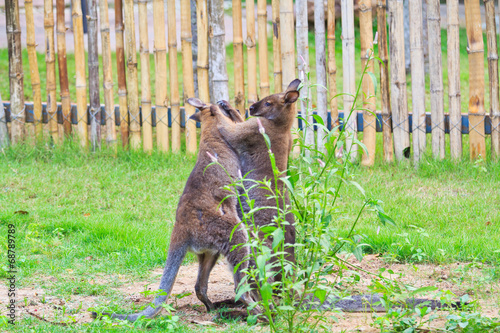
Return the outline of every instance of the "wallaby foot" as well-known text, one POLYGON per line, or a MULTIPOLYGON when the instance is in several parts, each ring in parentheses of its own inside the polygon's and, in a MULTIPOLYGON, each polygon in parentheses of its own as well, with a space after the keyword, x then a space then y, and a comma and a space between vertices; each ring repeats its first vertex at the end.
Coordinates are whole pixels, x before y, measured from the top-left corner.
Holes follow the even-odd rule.
POLYGON ((213 304, 216 309, 225 308, 232 308, 243 307, 245 304, 239 300, 237 301, 236 301, 233 299, 225 299, 227 300, 220 301, 213 303, 213 304))

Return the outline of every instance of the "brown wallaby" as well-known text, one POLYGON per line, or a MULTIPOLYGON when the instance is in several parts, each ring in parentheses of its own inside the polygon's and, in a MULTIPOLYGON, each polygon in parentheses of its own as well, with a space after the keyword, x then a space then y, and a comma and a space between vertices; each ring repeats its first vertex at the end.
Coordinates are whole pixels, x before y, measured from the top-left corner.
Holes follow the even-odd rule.
MULTIPOLYGON (((298 88, 301 81, 293 80, 285 92, 266 97, 249 107, 250 116, 258 116, 271 142, 271 149, 274 154, 279 171, 284 172, 287 167, 288 158, 292 143, 291 128, 296 115, 292 108, 292 104, 299 98, 298 88)), ((274 178, 266 143, 259 131, 259 124, 256 118, 252 118, 242 123, 236 123, 229 121, 223 113, 217 110, 218 127, 223 137, 238 153, 241 170, 243 174, 248 173, 247 179, 260 180, 266 179, 271 180, 274 178)), ((307 308, 312 306, 319 310, 338 309, 348 312, 356 312, 387 311, 380 303, 381 295, 373 294, 371 295, 354 295, 346 298, 330 297, 321 304, 316 300, 316 305, 303 305, 307 308)), ((255 200, 255 207, 267 207, 273 205, 268 198, 270 194, 269 190, 254 186, 249 192, 250 199, 255 200)), ((420 304, 425 304, 433 309, 446 307, 448 305, 435 300, 416 298, 406 299, 405 304, 398 304, 394 306, 407 306, 414 307, 420 304)), ((253 221, 260 226, 271 223, 276 213, 276 209, 269 208, 255 212, 253 221)), ((285 227, 285 243, 295 244, 295 230, 293 214, 289 213, 285 216, 288 223, 285 227)), ((228 113, 237 112, 227 101, 218 101, 219 106, 228 113)), ((287 259, 294 262, 295 258, 293 248, 289 246, 287 259)), ((289 205, 288 193, 284 192, 285 205, 289 205)), ((283 193, 284 185, 280 180, 277 187, 283 193)), ((451 307, 461 307, 460 302, 451 303, 451 307)), ((310 295, 305 302, 316 299, 310 295)), ((244 210, 249 211, 248 205, 244 202, 244 210)), ((248 182, 249 187, 254 184, 248 182)))
MULTIPOLYGON (((189 118, 202 122, 201 137, 197 162, 188 179, 177 208, 175 224, 172 233, 166 263, 159 287, 163 291, 163 295, 157 296, 153 302, 154 306, 150 306, 141 312, 133 314, 104 314, 118 319, 134 321, 141 317, 153 318, 162 310, 161 304, 165 302, 169 296, 180 266, 187 252, 190 251, 198 255, 199 265, 199 271, 195 289, 197 297, 204 303, 208 311, 214 310, 214 306, 207 296, 208 277, 211 271, 220 255, 224 255, 232 268, 237 267, 236 271, 233 275, 236 289, 242 278, 242 270, 248 267, 248 262, 244 259, 249 253, 248 247, 239 247, 232 249, 235 245, 246 243, 248 239, 247 231, 241 226, 232 232, 240 222, 236 208, 237 204, 237 198, 229 196, 231 192, 223 188, 232 183, 239 173, 239 165, 237 153, 225 143, 217 127, 215 113, 220 111, 216 105, 206 105, 198 99, 190 98, 187 102, 201 110, 189 118), (218 165, 207 166, 216 158, 225 170, 218 165)), ((240 122, 244 120, 236 110, 229 110, 228 115, 232 122, 240 122)), ((242 302, 247 305, 254 301, 249 293, 245 293, 241 298, 242 302)))
MULTIPOLYGON (((301 81, 297 79, 290 83, 285 92, 271 95, 250 106, 249 115, 259 117, 261 123, 270 139, 272 151, 276 160, 276 165, 280 172, 284 172, 287 168, 288 158, 293 143, 291 130, 296 114, 292 106, 299 97, 298 87, 301 81)), ((259 122, 257 118, 253 118, 241 123, 231 122, 219 109, 216 113, 218 120, 218 127, 223 137, 238 153, 241 170, 243 174, 247 174, 247 179, 261 181, 265 179, 274 181, 274 176, 265 140, 259 131, 259 122)), ((249 198, 255 201, 255 207, 270 207, 274 206, 275 201, 269 199, 270 191, 259 186, 253 186, 249 191, 249 198)), ((254 213, 254 221, 259 226, 271 224, 277 214, 277 208, 267 208, 259 210, 254 213)), ((295 244, 295 234, 294 217, 292 213, 286 214, 285 243, 290 244, 295 244)), ((227 101, 218 101, 219 106, 227 112, 235 112, 227 101)), ((294 247, 286 247, 288 261, 295 262, 294 247)), ((280 200, 280 208, 285 209, 289 204, 289 196, 285 190, 284 200, 280 200)), ((278 179, 278 189, 282 194, 284 189, 283 182, 278 179)), ((248 212, 249 208, 247 203, 243 202, 244 210, 248 212)), ((254 183, 246 182, 247 188, 251 187, 254 183)))

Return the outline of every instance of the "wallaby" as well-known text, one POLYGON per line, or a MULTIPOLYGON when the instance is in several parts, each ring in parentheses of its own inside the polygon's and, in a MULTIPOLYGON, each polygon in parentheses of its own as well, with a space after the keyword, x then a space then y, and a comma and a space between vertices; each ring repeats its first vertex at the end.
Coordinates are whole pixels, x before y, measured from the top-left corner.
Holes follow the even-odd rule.
MULTIPOLYGON (((301 81, 297 79, 290 83, 285 92, 268 96, 250 106, 249 115, 259 117, 261 123, 270 139, 272 151, 276 160, 276 165, 280 172, 284 172, 287 168, 288 158, 293 142, 291 130, 296 114, 292 106, 299 97, 298 87, 301 81)), ((238 153, 241 170, 243 174, 248 174, 246 179, 259 180, 275 180, 265 140, 259 131, 259 123, 256 117, 241 123, 231 122, 219 109, 216 113, 218 121, 218 127, 222 136, 238 153)), ((249 191, 249 198, 255 201, 255 207, 272 207, 274 201, 268 199, 272 192, 259 186, 254 186, 249 191)), ((277 208, 268 208, 259 210, 254 213, 254 221, 259 226, 266 225, 272 222, 277 213, 277 208)), ((287 225, 285 227, 285 244, 295 244, 295 235, 294 216, 289 212, 286 216, 287 225)), ((235 112, 227 101, 218 101, 219 106, 227 112, 235 112)), ((295 262, 294 247, 286 247, 288 261, 295 262)), ((280 200, 280 208, 283 209, 290 204, 288 193, 284 191, 284 202, 280 200)), ((283 182, 278 179, 278 189, 282 194, 284 189, 283 182)), ((243 204, 245 212, 250 211, 246 200, 243 204)), ((249 188, 254 184, 250 182, 244 182, 249 188)))
MULTIPOLYGON (((242 278, 242 270, 249 266, 245 258, 249 252, 248 247, 238 247, 233 250, 236 245, 246 243, 248 239, 247 231, 240 225, 233 233, 234 229, 240 222, 236 208, 238 200, 233 196, 229 196, 231 192, 222 188, 232 183, 239 173, 239 165, 237 153, 225 143, 216 125, 217 121, 215 114, 220 109, 215 105, 206 105, 198 99, 190 98, 187 102, 201 110, 189 118, 202 123, 201 137, 197 162, 188 179, 178 205, 176 215, 176 220, 172 233, 166 263, 159 287, 163 291, 163 295, 157 296, 153 302, 154 306, 150 306, 141 312, 133 314, 104 314, 118 319, 134 321, 141 317, 153 318, 162 310, 161 304, 165 302, 169 296, 180 266, 187 252, 190 251, 197 254, 199 262, 199 270, 195 289, 197 297, 203 302, 209 312, 214 310, 214 306, 207 296, 208 279, 211 271, 220 255, 224 255, 232 268, 238 267, 233 275, 236 289, 242 278), (207 166, 211 163, 214 157, 224 167, 225 171, 218 165, 207 166)), ((244 118, 235 110, 229 110, 228 115, 232 122, 242 122, 244 118)), ((252 296, 247 292, 240 298, 246 306, 253 302, 252 296)))
MULTIPOLYGON (((284 172, 287 167, 288 158, 292 145, 291 128, 296 115, 292 108, 292 104, 299 98, 298 88, 301 80, 296 79, 290 83, 285 92, 266 97, 249 107, 249 114, 259 118, 271 142, 271 149, 274 154, 279 171, 284 172)), ((221 112, 217 110, 216 115, 219 121, 217 125, 223 137, 238 153, 241 170, 243 174, 248 173, 247 179, 260 180, 266 179, 273 180, 273 173, 267 147, 263 137, 259 131, 259 123, 255 117, 241 123, 232 122, 221 112)), ((326 310, 336 308, 348 312, 360 312, 383 311, 387 310, 380 304, 381 296, 373 293, 372 295, 354 295, 346 298, 330 297, 321 305, 318 301, 314 307, 320 310, 326 310)), ((270 194, 269 190, 254 186, 249 192, 250 199, 255 200, 255 207, 263 207, 272 206, 268 198, 270 194)), ((276 213, 276 209, 266 209, 254 212, 254 220, 257 225, 261 226, 271 223, 276 213)), ((447 307, 447 305, 435 300, 412 298, 395 306, 415 306, 419 304, 428 304, 432 309, 447 307)), ((285 218, 288 223, 285 227, 285 243, 295 244, 295 230, 293 213, 288 213, 285 218)), ((226 100, 218 101, 219 106, 228 113, 237 112, 226 100)), ((288 260, 295 262, 294 247, 287 247, 288 260)), ((289 196, 284 192, 285 205, 289 206, 289 196)), ((461 307, 460 302, 451 303, 451 307, 461 307)), ((279 190, 283 193, 283 183, 278 181, 279 190)), ((249 208, 244 201, 244 208, 248 213, 249 208)), ((311 296, 306 298, 306 302, 311 302, 311 296)), ((249 187, 254 184, 248 182, 249 187)))

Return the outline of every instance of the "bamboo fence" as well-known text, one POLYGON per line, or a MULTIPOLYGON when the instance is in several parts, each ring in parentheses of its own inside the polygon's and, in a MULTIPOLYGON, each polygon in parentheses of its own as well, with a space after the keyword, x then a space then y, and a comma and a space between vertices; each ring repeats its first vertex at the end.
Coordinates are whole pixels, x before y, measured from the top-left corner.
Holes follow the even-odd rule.
POLYGON ((22 143, 28 137, 27 144, 44 139, 59 145, 66 137, 76 136, 82 146, 99 150, 101 136, 108 146, 121 139, 123 148, 180 152, 195 153, 197 146, 197 124, 187 120, 196 110, 184 102, 193 96, 212 103, 222 99, 230 100, 242 112, 251 104, 273 92, 282 92, 297 75, 305 83, 297 108, 308 124, 296 122, 294 126, 304 129, 307 144, 323 149, 324 136, 312 113, 317 114, 329 128, 345 126, 349 136, 345 147, 352 159, 370 167, 379 158, 385 161, 412 159, 416 164, 424 158, 427 148, 426 134, 431 134, 432 158, 461 160, 463 148, 468 144, 470 158, 500 158, 500 103, 495 0, 485 0, 485 20, 481 18, 479 0, 466 0, 466 34, 460 36, 458 0, 447 0, 447 77, 443 76, 441 45, 440 0, 409 1, 409 36, 411 73, 405 73, 403 0, 359 0, 356 12, 353 0, 341 0, 341 23, 336 23, 335 0, 314 1, 314 23, 309 22, 307 0, 273 0, 268 8, 264 0, 250 1, 232 0, 232 26, 225 27, 223 0, 180 0, 180 32, 177 27, 175 0, 164 1, 158 0, 114 1, 115 21, 110 23, 108 1, 88 0, 88 44, 84 44, 81 1, 73 0, 72 12, 75 60, 75 82, 68 74, 64 0, 43 1, 44 32, 36 31, 32 0, 25 1, 26 36, 22 36, 19 18, 19 0, 5 0, 6 33, 9 51, 9 95, 0 111, 0 146, 22 143), (469 76, 468 113, 461 113, 463 100, 460 91, 460 38, 468 40, 469 76), (33 102, 24 102, 22 59, 21 54, 23 37, 26 41, 33 102), (38 34, 43 35, 47 76, 45 81, 39 74, 36 46, 38 34), (225 29, 232 29, 234 56, 228 59, 225 29), (429 73, 430 90, 425 87, 426 32, 428 33, 429 73), (309 67, 311 52, 309 41, 314 26, 315 69, 309 67), (362 79, 354 58, 361 59, 361 66, 381 76, 367 75, 362 79), (359 16, 360 50, 355 50, 355 14, 359 16), (359 155, 355 139, 360 131, 367 151, 359 155), (149 41, 153 37, 154 85, 151 76, 149 41), (113 82, 112 51, 116 53, 117 83, 113 82), (337 65, 343 67, 342 90, 337 79, 337 65), (485 51, 487 51, 488 85, 484 84, 485 51), (76 106, 70 103, 70 88, 76 88, 76 106), (449 110, 444 109, 444 85, 448 90, 449 110), (227 65, 234 63, 234 78, 229 79, 227 65), (380 157, 377 152, 377 132, 381 132, 380 157), (178 65, 178 34, 181 41, 181 61, 178 65), (353 97, 361 81, 361 88, 355 106, 353 97), (342 64, 337 64, 336 57, 341 48, 342 64), (113 26, 116 49, 111 49, 113 26), (431 106, 429 113, 424 109, 428 98, 431 106), (486 50, 481 36, 487 34, 486 50), (100 57, 97 42, 101 34, 100 57), (411 104, 406 93, 411 90, 411 104), (194 37, 198 48, 193 51, 194 37), (147 29, 152 20, 154 29, 147 29), (45 84, 46 97, 41 95, 45 84), (490 141, 491 151, 485 151, 490 141), (449 152, 446 144, 449 133, 449 152))

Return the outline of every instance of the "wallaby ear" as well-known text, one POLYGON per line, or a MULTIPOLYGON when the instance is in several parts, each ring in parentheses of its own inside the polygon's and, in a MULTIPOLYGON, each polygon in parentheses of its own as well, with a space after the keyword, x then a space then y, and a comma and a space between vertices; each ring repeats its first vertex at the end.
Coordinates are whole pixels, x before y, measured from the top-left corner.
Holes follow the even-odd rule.
POLYGON ((295 79, 290 83, 285 92, 294 91, 298 91, 299 86, 301 82, 299 79, 295 79))
POLYGON ((291 104, 296 102, 299 97, 299 93, 297 90, 294 90, 286 92, 284 98, 284 102, 287 104, 291 104))
POLYGON ((205 107, 207 105, 199 99, 197 98, 189 98, 186 102, 193 106, 199 109, 201 109, 205 107))
POLYGON ((195 113, 188 118, 198 122, 201 122, 201 112, 197 112, 195 113))

